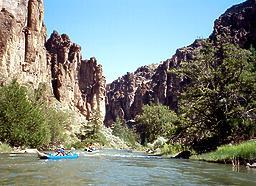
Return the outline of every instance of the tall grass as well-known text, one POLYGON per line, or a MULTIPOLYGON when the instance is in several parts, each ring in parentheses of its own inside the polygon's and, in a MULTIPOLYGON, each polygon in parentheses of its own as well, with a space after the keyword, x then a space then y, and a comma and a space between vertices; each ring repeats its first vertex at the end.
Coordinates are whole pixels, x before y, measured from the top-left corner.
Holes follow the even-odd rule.
POLYGON ((12 149, 8 144, 4 143, 1 143, 0 141, 0 153, 9 153, 13 150, 12 149))
POLYGON ((190 158, 193 159, 208 161, 212 162, 235 163, 233 162, 241 163, 238 161, 242 161, 242 163, 248 161, 255 161, 256 159, 256 142, 255 140, 251 140, 237 145, 226 145, 219 147, 216 151, 199 155, 195 155, 190 158))

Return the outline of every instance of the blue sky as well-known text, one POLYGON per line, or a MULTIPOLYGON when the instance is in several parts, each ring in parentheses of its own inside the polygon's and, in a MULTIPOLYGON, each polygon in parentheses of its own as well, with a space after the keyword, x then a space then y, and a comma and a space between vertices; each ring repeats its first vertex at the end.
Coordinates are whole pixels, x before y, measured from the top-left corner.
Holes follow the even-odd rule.
POLYGON ((83 59, 87 59, 93 56, 97 58, 98 62, 103 65, 103 70, 106 77, 107 83, 109 83, 128 72, 132 72, 141 66, 154 63, 159 63, 169 58, 175 53, 176 49, 191 44, 195 39, 208 37, 212 33, 214 20, 224 13, 226 9, 233 5, 246 1, 244 0, 71 0, 44 0, 45 8, 45 21, 49 37, 53 30, 68 34, 73 42, 79 44, 82 48, 83 59))

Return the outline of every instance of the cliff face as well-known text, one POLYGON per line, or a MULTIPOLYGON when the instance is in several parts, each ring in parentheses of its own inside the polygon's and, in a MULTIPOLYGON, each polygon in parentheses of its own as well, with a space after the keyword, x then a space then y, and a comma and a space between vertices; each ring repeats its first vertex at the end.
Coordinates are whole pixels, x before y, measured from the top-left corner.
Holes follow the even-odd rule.
POLYGON ((46 29, 43 22, 44 9, 43 8, 43 0, 2 0, 0 3, 0 46, 1 44, 0 53, 0 72, 1 76, 0 78, 1 84, 11 81, 13 78, 24 84, 30 84, 32 87, 37 88, 39 84, 49 82, 49 69, 46 60, 46 51, 44 46, 46 37, 46 29))
POLYGON ((63 104, 74 110, 78 110, 80 112, 89 119, 93 112, 96 111, 100 112, 103 118, 105 115, 105 78, 102 71, 102 66, 97 64, 96 58, 92 58, 89 60, 82 60, 81 53, 81 47, 70 40, 68 36, 64 34, 60 35, 55 31, 46 43, 46 48, 48 52, 47 58, 47 62, 51 65, 52 87, 55 98, 63 104))
POLYGON ((256 46, 256 21, 255 17, 256 13, 256 0, 248 0, 243 3, 234 6, 229 9, 215 21, 214 26, 214 30, 211 36, 210 35, 210 39, 217 41, 222 41, 224 40, 230 42, 235 43, 239 45, 243 48, 249 48, 251 44, 252 45, 256 46))
POLYGON ((98 111, 103 119, 105 114, 105 78, 103 74, 101 65, 98 65, 95 57, 88 60, 82 60, 81 53, 81 47, 71 41, 67 35, 60 35, 55 31, 46 43, 46 28, 43 22, 44 11, 43 0, 1 0, 0 5, 0 84, 4 84, 9 82, 13 79, 17 79, 22 84, 28 85, 33 88, 36 89, 40 83, 46 84, 49 90, 48 95, 50 97, 54 96, 63 106, 84 115, 88 120, 94 111, 98 111))
POLYGON ((155 72, 157 65, 152 65, 150 66, 145 66, 138 69, 133 73, 128 73, 122 77, 112 83, 107 85, 107 90, 106 110, 105 125, 109 126, 118 118, 128 120, 134 118, 136 114, 140 112, 143 104, 150 102, 151 96, 149 93, 151 81, 152 77, 155 72))
MULTIPOLYGON (((173 56, 162 63, 145 78, 145 74, 133 73, 128 73, 134 75, 129 77, 124 76, 108 85, 107 86, 107 98, 108 98, 105 122, 106 125, 110 125, 115 121, 117 117, 127 121, 135 118, 136 115, 140 113, 142 106, 149 103, 160 103, 169 106, 170 109, 174 110, 178 110, 178 102, 177 97, 181 88, 185 82, 182 80, 176 78, 174 74, 168 73, 169 70, 173 68, 178 68, 181 61, 185 61, 193 59, 196 51, 202 47, 202 40, 195 40, 195 42, 189 46, 178 49, 173 56), (131 83, 136 81, 136 79, 143 79, 142 83, 131 83), (127 99, 129 100, 129 104, 124 104, 127 99)), ((252 45, 256 48, 256 0, 248 0, 243 3, 234 6, 229 9, 214 22, 214 30, 209 39, 216 45, 221 42, 230 42, 238 45, 243 48, 248 48, 252 45)))

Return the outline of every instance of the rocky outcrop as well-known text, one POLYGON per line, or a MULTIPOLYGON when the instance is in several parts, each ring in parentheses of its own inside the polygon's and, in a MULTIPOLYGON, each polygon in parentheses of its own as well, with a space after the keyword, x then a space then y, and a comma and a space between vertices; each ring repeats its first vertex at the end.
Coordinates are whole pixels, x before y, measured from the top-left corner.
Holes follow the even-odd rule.
POLYGON ((187 150, 186 150, 179 152, 173 155, 171 158, 180 159, 189 159, 190 155, 191 157, 191 152, 187 150))
POLYGON ((29 85, 36 89, 40 83, 48 83, 50 78, 49 67, 46 62, 46 51, 44 46, 46 38, 46 29, 43 20, 44 11, 43 4, 43 0, 2 0, 0 3, 0 46, 0 70, 1 78, 0 76, 1 85, 14 79, 17 79, 20 83, 29 85))
POLYGON ((105 78, 102 71, 102 66, 97 64, 97 61, 94 57, 89 60, 82 60, 81 51, 81 47, 70 40, 68 36, 64 34, 60 35, 55 31, 54 31, 45 45, 48 52, 47 58, 47 62, 51 65, 52 87, 53 92, 56 99, 60 101, 64 105, 68 106, 70 109, 80 111, 88 120, 94 111, 100 112, 102 119, 105 115, 105 78))
POLYGON ((178 96, 180 87, 183 86, 184 82, 177 79, 174 74, 170 73, 170 69, 178 66, 180 62, 186 60, 193 59, 195 50, 201 48, 202 44, 202 40, 196 40, 192 45, 177 50, 175 55, 172 58, 165 61, 158 65, 146 66, 138 68, 134 73, 128 73, 120 78, 107 85, 107 95, 106 110, 105 125, 110 126, 119 118, 125 121, 133 120, 142 111, 142 107, 146 104, 154 103, 158 103, 169 106, 170 109, 177 111, 178 109, 178 103, 177 96, 178 96))
POLYGON ((46 28, 43 22, 44 11, 43 0, 0 0, 0 84, 4 84, 9 82, 14 79, 17 79, 19 83, 27 85, 36 90, 40 84, 46 85, 47 89, 48 98, 55 97, 60 103, 57 107, 67 108, 79 113, 89 119, 94 111, 98 112, 103 120, 105 113, 105 78, 103 74, 101 65, 98 65, 95 57, 88 60, 82 60, 81 53, 81 47, 70 40, 68 36, 64 34, 60 35, 55 31, 46 43, 46 28))
POLYGON ((151 96, 149 94, 150 86, 152 79, 152 77, 155 72, 157 65, 151 65, 145 66, 139 68, 133 73, 128 73, 120 78, 119 78, 110 84, 108 84, 106 89, 107 91, 106 109, 105 126, 110 126, 118 118, 126 120, 133 119, 136 114, 140 112, 143 104, 150 102, 151 96))
MULTIPOLYGON (((195 40, 195 42, 189 46, 178 49, 172 57, 163 62, 155 69, 151 73, 145 77, 145 73, 140 74, 136 72, 134 73, 129 73, 108 85, 107 92, 108 101, 107 104, 107 111, 105 120, 105 124, 108 126, 112 124, 116 119, 118 117, 126 121, 134 119, 136 115, 140 113, 143 105, 150 103, 160 103, 169 106, 170 109, 178 111, 178 96, 182 87, 187 83, 186 80, 176 78, 174 74, 169 72, 171 69, 179 67, 181 61, 187 61, 193 59, 198 50, 202 48, 202 44, 204 40, 195 40), (141 83, 133 83, 138 79, 142 79, 141 83)), ((238 45, 243 48, 248 48, 252 45, 256 48, 256 0, 248 0, 245 2, 234 6, 229 9, 215 21, 213 32, 208 39, 216 45, 222 42, 230 42, 238 45)))
POLYGON ((216 42, 225 41, 234 43, 240 45, 240 47, 245 48, 249 48, 251 44, 252 45, 256 46, 256 22, 255 18, 256 12, 256 0, 248 0, 243 3, 234 6, 229 9, 215 21, 214 26, 214 30, 210 38, 216 42))

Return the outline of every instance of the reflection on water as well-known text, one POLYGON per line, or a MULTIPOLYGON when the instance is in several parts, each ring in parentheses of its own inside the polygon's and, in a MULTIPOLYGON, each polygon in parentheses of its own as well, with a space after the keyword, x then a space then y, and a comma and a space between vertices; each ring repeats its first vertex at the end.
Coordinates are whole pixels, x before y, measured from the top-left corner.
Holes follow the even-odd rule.
POLYGON ((149 157, 141 153, 132 153, 124 151, 110 150, 103 150, 94 154, 81 152, 81 157, 75 160, 39 160, 36 155, 22 154, 0 154, 0 185, 244 185, 248 186, 256 184, 256 171, 253 169, 249 170, 244 167, 240 168, 239 171, 232 171, 232 166, 228 165, 210 164, 211 163, 185 160, 163 159, 156 157, 149 157))

